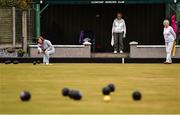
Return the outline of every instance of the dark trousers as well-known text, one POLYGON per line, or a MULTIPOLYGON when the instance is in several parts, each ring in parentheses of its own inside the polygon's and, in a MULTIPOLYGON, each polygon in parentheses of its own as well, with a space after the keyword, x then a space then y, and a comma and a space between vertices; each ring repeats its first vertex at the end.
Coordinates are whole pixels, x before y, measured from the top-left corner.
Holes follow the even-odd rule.
POLYGON ((122 51, 124 47, 123 40, 123 32, 121 33, 113 33, 114 39, 114 51, 122 51))

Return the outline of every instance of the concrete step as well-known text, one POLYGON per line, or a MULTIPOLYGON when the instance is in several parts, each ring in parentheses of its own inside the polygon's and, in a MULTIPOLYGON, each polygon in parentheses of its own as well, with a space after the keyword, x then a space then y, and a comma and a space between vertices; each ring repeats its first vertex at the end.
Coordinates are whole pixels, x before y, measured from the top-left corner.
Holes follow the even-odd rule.
POLYGON ((129 53, 125 53, 121 54, 120 53, 114 54, 113 52, 109 52, 105 53, 101 52, 102 53, 92 53, 91 56, 93 58, 124 58, 129 57, 129 53))

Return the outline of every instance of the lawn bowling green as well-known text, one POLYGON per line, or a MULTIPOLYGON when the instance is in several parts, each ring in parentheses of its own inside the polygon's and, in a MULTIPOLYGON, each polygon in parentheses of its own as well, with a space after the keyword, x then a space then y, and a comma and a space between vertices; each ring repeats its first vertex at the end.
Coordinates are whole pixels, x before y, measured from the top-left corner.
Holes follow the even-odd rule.
POLYGON ((0 64, 0 113, 61 113, 130 113, 180 113, 180 65, 178 64, 167 65, 161 64, 54 64, 49 66, 40 64, 35 65, 31 64, 23 64, 21 63, 16 65, 12 64, 0 64), (79 101, 75 101, 66 97, 62 96, 61 90, 66 87, 72 89, 77 89, 83 92, 83 98, 79 101), (108 85, 109 83, 113 83, 116 87, 116 91, 110 95, 112 100, 107 103, 103 101, 102 88, 108 85), (19 96, 22 91, 30 91, 32 98, 28 102, 24 102, 20 100, 19 96), (142 95, 142 99, 139 101, 134 101, 132 98, 132 93, 135 91, 140 91, 142 95))

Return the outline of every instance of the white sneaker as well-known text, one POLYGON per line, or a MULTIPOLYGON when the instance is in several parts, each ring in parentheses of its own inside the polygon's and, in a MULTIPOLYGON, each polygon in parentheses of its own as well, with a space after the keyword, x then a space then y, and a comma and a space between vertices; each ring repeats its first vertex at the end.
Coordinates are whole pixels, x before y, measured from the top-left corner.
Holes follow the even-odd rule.
POLYGON ((117 54, 117 51, 114 51, 114 54, 117 54))
POLYGON ((122 54, 123 52, 121 49, 120 53, 122 54))
POLYGON ((49 65, 49 63, 44 63, 47 65, 49 65))

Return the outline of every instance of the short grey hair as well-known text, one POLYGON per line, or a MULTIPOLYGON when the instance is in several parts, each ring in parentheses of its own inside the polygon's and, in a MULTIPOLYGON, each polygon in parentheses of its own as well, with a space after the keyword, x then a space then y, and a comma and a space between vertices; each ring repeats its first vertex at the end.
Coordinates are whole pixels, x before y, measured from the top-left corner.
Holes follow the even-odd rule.
POLYGON ((168 24, 170 23, 169 20, 165 19, 163 22, 164 26, 166 24, 170 25, 168 24))

